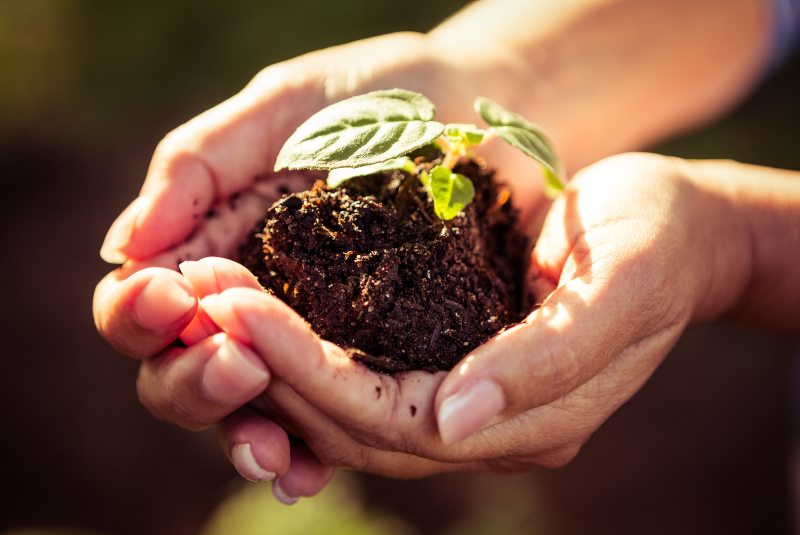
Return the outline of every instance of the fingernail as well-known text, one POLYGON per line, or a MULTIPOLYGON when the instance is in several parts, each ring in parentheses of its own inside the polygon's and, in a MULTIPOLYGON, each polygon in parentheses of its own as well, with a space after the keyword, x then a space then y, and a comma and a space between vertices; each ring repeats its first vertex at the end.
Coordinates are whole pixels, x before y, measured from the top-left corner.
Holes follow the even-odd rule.
POLYGON ((128 257, 121 251, 128 245, 136 223, 145 206, 150 202, 144 197, 139 197, 132 202, 117 218, 112 224, 107 233, 101 248, 100 255, 103 260, 110 263, 120 264, 125 262, 128 257))
POLYGON ((219 294, 214 294, 204 297, 201 301, 201 307, 212 320, 224 330, 235 338, 245 343, 251 343, 252 341, 249 332, 244 326, 235 312, 229 299, 219 294))
POLYGON ((275 479, 276 473, 265 469, 260 466, 253 455, 250 443, 242 443, 234 446, 231 451, 231 457, 235 468, 242 477, 248 480, 256 482, 265 481, 271 481, 275 479))
POLYGON ((206 395, 210 400, 225 404, 242 401, 252 398, 264 388, 269 378, 269 374, 265 365, 257 356, 247 349, 239 345, 223 334, 217 334, 223 339, 216 352, 206 363, 203 372, 202 383, 206 395))
POLYGON ((173 323, 195 307, 197 302, 195 297, 172 277, 163 273, 156 273, 137 297, 134 307, 135 316, 139 324, 148 328, 163 328, 173 323))
POLYGON ((272 492, 275 498, 280 502, 286 505, 292 505, 298 502, 299 497, 291 496, 285 492, 282 488, 280 484, 280 480, 275 480, 272 484, 272 492))
POLYGON ((464 387, 444 400, 437 413, 437 418, 441 439, 446 444, 453 444, 471 435, 485 426, 505 408, 505 399, 502 391, 496 383, 488 380, 480 380, 464 387))

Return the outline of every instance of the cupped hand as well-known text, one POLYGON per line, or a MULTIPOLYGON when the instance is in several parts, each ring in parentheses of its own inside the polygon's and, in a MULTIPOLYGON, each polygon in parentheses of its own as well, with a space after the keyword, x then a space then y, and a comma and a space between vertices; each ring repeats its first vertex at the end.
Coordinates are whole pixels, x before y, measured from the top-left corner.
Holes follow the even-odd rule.
MULTIPOLYGON (((138 384, 140 399, 158 417, 191 429, 205 428, 230 415, 267 386, 270 372, 248 347, 217 329, 197 301, 203 297, 233 287, 259 288, 247 271, 217 259, 196 260, 211 256, 228 257, 263 214, 266 207, 283 192, 304 189, 309 177, 295 173, 271 173, 276 153, 290 133, 311 114, 333 101, 378 88, 403 87, 423 92, 439 105, 439 118, 448 121, 472 121, 471 100, 481 91, 468 81, 469 76, 446 62, 422 35, 397 33, 318 52, 264 69, 243 91, 170 133, 157 147, 140 194, 111 226, 100 253, 105 260, 125 264, 101 280, 94 294, 93 311, 98 330, 119 352, 143 359, 138 384), (174 344, 179 339, 189 348, 174 344)), ((242 474, 253 479, 267 479, 277 474, 282 483, 276 492, 284 497, 314 494, 331 475, 301 445, 290 447, 285 431, 267 419, 242 410, 220 426, 224 448, 242 474)), ((533 165, 517 156, 508 161, 509 177, 524 177, 533 165)), ((540 196, 533 180, 518 189, 530 192, 526 206, 533 207, 540 196)))
POLYGON ((230 289, 200 301, 214 324, 261 355, 274 377, 257 407, 305 442, 324 463, 398 477, 414 477, 438 472, 467 469, 522 471, 537 467, 561 466, 573 458, 590 435, 646 382, 691 320, 715 315, 731 304, 729 288, 742 284, 737 272, 723 272, 722 266, 738 264, 732 258, 742 253, 729 244, 731 207, 691 178, 691 163, 652 155, 632 154, 607 159, 580 172, 550 210, 532 256, 530 283, 541 305, 522 323, 500 334, 472 352, 450 373, 413 372, 393 375, 375 373, 349 359, 342 349, 315 336, 308 325, 282 302, 262 292, 249 289, 230 289))

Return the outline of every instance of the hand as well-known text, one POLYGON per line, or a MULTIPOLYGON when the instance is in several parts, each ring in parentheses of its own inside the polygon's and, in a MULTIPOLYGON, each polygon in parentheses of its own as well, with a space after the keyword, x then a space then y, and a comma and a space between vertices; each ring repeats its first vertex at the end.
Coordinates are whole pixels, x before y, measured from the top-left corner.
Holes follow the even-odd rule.
MULTIPOLYGON (((453 81, 465 84, 466 73, 453 71, 419 35, 401 34, 377 38, 312 54, 265 69, 242 92, 170 133, 158 146, 139 197, 114 222, 103 245, 101 255, 110 262, 126 262, 122 268, 109 274, 96 288, 93 311, 98 329, 119 352, 143 359, 138 384, 141 401, 158 417, 191 429, 201 429, 217 423, 264 389, 269 381, 269 372, 244 345, 218 331, 196 300, 231 287, 259 288, 247 271, 219 259, 193 260, 213 256, 231 256, 240 240, 282 191, 304 189, 308 178, 295 173, 276 175, 270 172, 279 147, 297 125, 328 102, 373 89, 399 86, 420 90, 438 103, 441 120, 471 120, 471 94, 453 92, 453 81), (177 338, 191 346, 187 349, 172 346, 177 338)), ((254 480, 278 475, 283 496, 313 495, 331 475, 298 446, 291 449, 302 460, 289 459, 289 442, 285 432, 270 421, 243 410, 219 428, 226 451, 242 474, 254 480)), ((533 163, 514 157, 507 161, 508 176, 526 177, 533 163)), ((527 207, 534 208, 540 195, 534 179, 517 188, 528 193, 527 207)))
MULTIPOLYGON (((201 393, 199 366, 224 346, 238 347, 232 337, 211 334, 217 329, 197 303, 198 295, 190 281, 173 269, 182 260, 229 254, 240 236, 257 218, 269 196, 281 188, 270 171, 277 149, 297 124, 322 106, 346 96, 378 88, 405 87, 426 93, 439 107, 439 119, 450 122, 473 122, 469 104, 476 95, 487 95, 533 118, 552 133, 569 167, 664 136, 729 103, 751 79, 760 48, 751 46, 754 34, 763 35, 761 19, 740 8, 736 20, 752 22, 743 34, 739 25, 719 24, 749 38, 736 41, 751 53, 733 54, 720 48, 725 59, 740 58, 724 75, 699 63, 687 64, 681 54, 661 54, 676 43, 661 39, 634 60, 659 69, 634 69, 629 61, 569 62, 570 55, 591 48, 612 50, 605 44, 635 42, 637 34, 653 30, 640 24, 594 25, 595 10, 536 8, 507 11, 487 2, 476 4, 426 37, 408 34, 385 36, 312 54, 264 70, 239 94, 170 134, 158 147, 141 195, 112 226, 103 248, 103 257, 112 262, 128 261, 123 269, 110 274, 98 287, 93 308, 98 328, 120 351, 149 360, 160 354, 165 362, 182 362, 183 387, 162 367, 139 381, 142 400, 166 419, 194 427, 209 425, 241 404, 228 402, 211 410, 211 404, 189 402, 201 393), (645 105, 677 82, 683 88, 688 75, 703 91, 675 91, 669 107, 650 106, 658 113, 635 114, 623 125, 618 124, 619 111, 645 105), (177 360, 162 352, 178 337, 195 344, 177 360), (487 16, 509 18, 500 25, 486 24, 487 16), (661 73, 644 81, 637 73, 661 73), (575 47, 575 35, 586 37, 575 47), (613 126, 615 136, 602 135, 613 126), (159 402, 148 399, 159 391, 159 402)), ((572 229, 559 239, 569 251, 563 265, 547 256, 547 247, 541 244, 534 258, 535 288, 542 292, 559 286, 543 307, 526 322, 476 351, 468 367, 450 375, 435 398, 433 394, 444 376, 418 376, 421 399, 437 405, 443 434, 449 443, 468 433, 470 426, 457 425, 452 406, 441 399, 482 373, 496 374, 500 395, 490 386, 473 387, 503 408, 494 432, 552 414, 552 407, 567 406, 616 362, 615 345, 604 351, 595 313, 621 293, 614 262, 603 263, 605 251, 583 258, 567 246, 572 229), (529 360, 537 371, 542 388, 536 395, 518 391, 502 380, 510 372, 494 369, 492 354, 511 349, 509 371, 529 360), (576 341, 574 331, 596 333, 592 364, 563 344, 576 341), (567 269, 579 265, 592 267, 596 260, 607 281, 567 269), (529 349, 527 338, 554 340, 553 349, 529 349), (519 342, 534 356, 520 359, 519 342), (565 347, 567 358, 546 358, 565 347)), ((487 148, 511 183, 526 224, 544 207, 527 159, 501 145, 487 148)), ((399 451, 415 451, 426 462, 439 456, 440 443, 401 437, 399 451)), ((569 457, 566 439, 548 455, 533 456, 537 441, 523 441, 525 454, 543 465, 569 457)), ((371 423, 345 411, 367 427, 361 442, 391 445, 392 435, 382 435, 384 421, 371 423)), ((480 455, 480 448, 457 455, 461 444, 441 458, 478 459, 479 465, 497 466, 503 455, 480 455)), ((257 385, 223 381, 230 399, 244 400, 257 385)), ((708 41, 708 27, 682 43, 691 48, 708 41)), ((338 349, 322 343, 326 360, 342 357, 338 349)), ((551 216, 541 243, 559 231, 551 216)), ((564 218, 575 221, 577 210, 560 208, 564 218)), ((287 176, 288 188, 296 189, 298 176, 287 176)), ((273 301, 269 309, 283 318, 284 312, 273 301)), ((655 254, 644 246, 627 254, 655 254)), ((337 459, 336 444, 329 444, 328 456, 337 459)), ((280 381, 272 381, 274 392, 285 390, 280 381)), ((342 368, 353 374, 352 363, 342 361, 342 368)), ((567 199, 575 199, 579 188, 572 188, 567 199)), ((714 64, 715 54, 699 55, 714 64)), ((428 472, 444 468, 427 463, 428 472)), ((505 457, 513 460, 515 450, 510 448, 505 457)), ((436 434, 427 420, 426 434, 436 434)), ((399 456, 398 468, 410 458, 399 456)), ((417 391, 405 385, 403 395, 417 391)), ((496 411, 473 412, 484 417, 496 411)), ((630 311, 637 300, 620 309, 630 311)), ((261 446, 250 450, 258 458, 261 446)), ((402 402, 396 391, 391 400, 402 402)), ((234 436, 224 427, 223 437, 234 436)), ((607 409, 613 402, 597 403, 607 409)))
POLYGON ((274 376, 259 409, 303 439, 322 462, 401 478, 468 468, 523 472, 537 466, 560 466, 571 460, 591 434, 645 383, 691 320, 714 315, 731 305, 746 277, 744 271, 722 267, 746 265, 738 242, 732 242, 730 205, 690 178, 691 164, 674 159, 637 154, 609 158, 579 173, 550 211, 532 257, 531 288, 543 302, 521 325, 515 326, 473 351, 450 374, 417 372, 394 375, 377 374, 350 360, 341 348, 316 337, 305 322, 281 302, 262 292, 236 288, 205 298, 200 302, 212 320, 232 337, 249 345, 264 359, 274 376))

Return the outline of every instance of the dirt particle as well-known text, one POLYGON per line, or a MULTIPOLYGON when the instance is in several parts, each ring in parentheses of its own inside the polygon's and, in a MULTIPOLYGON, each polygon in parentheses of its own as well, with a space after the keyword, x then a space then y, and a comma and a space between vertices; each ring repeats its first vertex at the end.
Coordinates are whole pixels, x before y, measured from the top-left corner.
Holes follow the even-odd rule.
POLYGON ((303 200, 299 197, 295 195, 291 195, 280 201, 283 206, 291 210, 295 210, 299 208, 303 205, 303 200))

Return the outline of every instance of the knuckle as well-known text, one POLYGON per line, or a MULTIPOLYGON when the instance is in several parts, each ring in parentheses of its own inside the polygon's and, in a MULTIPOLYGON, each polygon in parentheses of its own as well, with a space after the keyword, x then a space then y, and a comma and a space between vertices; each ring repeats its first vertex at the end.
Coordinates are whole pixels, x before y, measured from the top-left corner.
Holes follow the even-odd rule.
POLYGON ((148 178, 151 176, 158 177, 163 180, 174 181, 182 178, 186 179, 197 180, 197 177, 208 177, 211 181, 215 180, 215 174, 204 158, 198 154, 204 142, 204 137, 200 130, 190 122, 179 127, 166 135, 157 146, 153 155, 148 172, 148 178))
POLYGON ((188 430, 197 431, 208 429, 213 423, 208 421, 195 411, 189 410, 175 395, 171 394, 172 390, 155 384, 158 380, 146 362, 141 366, 136 385, 138 399, 142 406, 156 418, 162 421, 173 424, 188 430))
POLYGON ((372 421, 360 421, 348 422, 349 432, 353 439, 364 446, 388 451, 408 451, 407 441, 398 433, 391 432, 391 427, 384 422, 372 421))
POLYGON ((189 136, 187 125, 185 124, 174 129, 165 135, 156 147, 153 157, 153 162, 164 162, 171 161, 184 152, 187 146, 187 139, 189 136))
POLYGON ((287 82, 291 80, 296 82, 296 78, 291 76, 291 68, 285 64, 276 64, 267 67, 261 70, 248 82, 243 91, 253 91, 264 92, 269 90, 273 90, 287 86, 287 82))
POLYGON ((548 384, 546 399, 536 399, 537 404, 555 401, 561 394, 571 390, 580 374, 580 358, 574 348, 567 344, 558 343, 544 345, 539 349, 537 365, 533 369, 536 376, 547 381, 540 384, 548 384))
MULTIPOLYGON (((287 319, 289 321, 296 321, 299 325, 298 329, 307 340, 307 344, 303 352, 303 357, 308 363, 308 373, 316 375, 320 375, 328 371, 330 366, 328 356, 331 350, 329 347, 330 343, 317 338, 309 325, 300 322, 290 314, 287 319)), ((282 305, 274 301, 269 301, 269 306, 274 309, 282 305)), ((281 313, 285 311, 281 307, 281 313)))
POLYGON ((383 437, 381 437, 378 425, 372 422, 355 421, 353 422, 348 422, 349 431, 354 440, 366 446, 376 448, 387 449, 391 447, 383 437))
POLYGON ((171 398, 167 404, 168 408, 166 412, 167 418, 165 421, 178 425, 178 426, 191 431, 202 431, 211 427, 214 424, 205 420, 198 415, 189 410, 182 404, 171 398))

